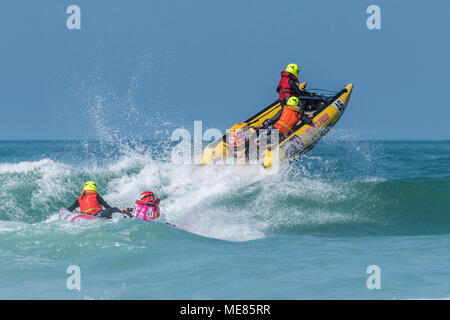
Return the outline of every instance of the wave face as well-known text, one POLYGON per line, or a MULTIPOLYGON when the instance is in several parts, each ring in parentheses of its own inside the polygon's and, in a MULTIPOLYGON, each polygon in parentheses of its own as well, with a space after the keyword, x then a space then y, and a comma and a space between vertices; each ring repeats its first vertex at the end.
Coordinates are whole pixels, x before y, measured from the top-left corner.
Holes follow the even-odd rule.
MULTIPOLYGON (((368 292, 349 289, 342 294, 331 294, 316 283, 309 283, 319 275, 313 271, 323 265, 337 264, 341 267, 358 254, 363 261, 349 262, 348 269, 362 273, 363 288, 365 269, 371 260, 365 250, 369 247, 375 259, 388 264, 387 256, 406 255, 405 260, 427 258, 433 251, 433 264, 448 265, 446 249, 438 247, 428 252, 417 250, 444 241, 450 235, 450 142, 386 142, 353 141, 351 136, 337 132, 324 138, 310 153, 291 165, 286 164, 276 175, 265 175, 257 165, 247 167, 178 165, 169 161, 171 143, 146 141, 68 141, 0 142, 0 257, 7 262, 0 270, 12 276, 5 286, 9 292, 0 290, 0 297, 9 297, 24 279, 16 270, 51 268, 34 282, 35 287, 46 286, 44 279, 52 279, 50 273, 76 262, 92 268, 98 264, 98 255, 111 264, 104 268, 113 275, 131 268, 138 279, 146 274, 145 266, 154 263, 151 257, 158 257, 160 263, 166 266, 167 274, 159 274, 161 279, 148 284, 160 288, 148 296, 155 298, 232 298, 239 280, 253 290, 239 289, 235 298, 319 298, 364 298, 431 298, 446 297, 449 293, 443 289, 427 289, 428 278, 421 279, 423 287, 411 285, 405 292, 385 291, 379 296, 370 296, 368 292), (152 223, 140 221, 98 221, 76 225, 57 221, 59 207, 67 207, 74 202, 86 180, 95 180, 101 194, 110 205, 121 207, 129 207, 143 190, 153 190, 161 200, 161 219, 152 223), (189 289, 194 283, 183 277, 166 281, 181 281, 176 290, 162 285, 160 280, 191 269, 191 276, 212 283, 216 281, 229 281, 223 292, 201 289, 194 293, 189 289), (309 272, 292 275, 310 284, 301 292, 284 284, 296 263, 307 263, 309 272), (255 277, 248 277, 254 271, 262 276, 275 272, 268 266, 274 264, 288 272, 264 283, 275 288, 265 292, 255 277), (167 226, 164 221, 177 225, 178 230, 167 226), (134 262, 130 266, 119 255, 134 262), (237 264, 243 269, 242 273, 235 272, 237 264), (439 260, 434 253, 446 261, 439 260)), ((90 289, 74 295, 63 288, 54 291, 66 298, 110 298, 137 297, 148 290, 124 276, 120 288, 93 281, 90 289), (109 288, 96 292, 96 286, 109 288)), ((39 298, 43 295, 30 293, 30 297, 39 298)), ((46 298, 57 297, 51 293, 46 298)))
POLYGON ((63 206, 68 207, 76 198, 85 180, 95 180, 103 197, 114 206, 130 206, 143 190, 152 189, 162 200, 161 209, 165 219, 192 232, 215 238, 231 240, 243 240, 279 234, 302 234, 317 233, 331 235, 372 234, 438 234, 450 231, 450 198, 448 194, 450 179, 445 173, 450 164, 449 143, 355 142, 345 141, 338 143, 331 140, 323 144, 289 168, 274 175, 264 175, 256 165, 246 167, 214 166, 205 168, 194 165, 179 165, 151 156, 159 151, 146 142, 124 148, 99 146, 99 142, 37 142, 3 143, 0 167, 0 220, 33 223, 47 220, 63 206), (103 156, 95 150, 107 149, 109 154, 103 156), (17 162, 7 161, 19 158, 17 162))

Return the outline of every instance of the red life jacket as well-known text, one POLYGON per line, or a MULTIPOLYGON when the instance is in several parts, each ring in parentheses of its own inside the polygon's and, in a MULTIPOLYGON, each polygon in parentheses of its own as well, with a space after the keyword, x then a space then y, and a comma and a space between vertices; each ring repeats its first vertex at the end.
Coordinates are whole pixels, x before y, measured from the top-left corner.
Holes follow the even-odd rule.
POLYGON ((298 78, 290 73, 286 71, 282 71, 281 74, 281 78, 279 82, 279 84, 277 88, 277 92, 279 93, 279 101, 281 102, 285 101, 290 97, 295 95, 295 92, 289 81, 291 79, 295 81, 297 87, 298 85, 298 78))
POLYGON ((147 199, 141 200, 136 200, 135 203, 137 205, 143 205, 155 207, 154 215, 153 217, 154 219, 158 218, 160 214, 159 211, 159 206, 160 200, 159 198, 155 198, 152 200, 145 200, 147 199))
POLYGON ((282 113, 279 119, 274 125, 275 128, 278 129, 281 134, 286 135, 294 126, 300 119, 301 117, 301 111, 299 107, 297 106, 289 106, 285 105, 283 109, 282 113))
POLYGON ((97 197, 97 193, 96 193, 92 191, 82 191, 80 197, 78 198, 78 202, 80 207, 80 211, 83 213, 88 213, 94 215, 102 210, 102 205, 98 202, 97 197))

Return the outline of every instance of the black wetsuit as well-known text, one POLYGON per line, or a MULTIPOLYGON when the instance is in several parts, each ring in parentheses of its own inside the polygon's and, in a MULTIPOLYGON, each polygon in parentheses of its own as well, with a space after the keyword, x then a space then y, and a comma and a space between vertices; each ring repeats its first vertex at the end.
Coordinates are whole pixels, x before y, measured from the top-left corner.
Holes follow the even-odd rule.
MULTIPOLYGON (((94 215, 105 219, 110 219, 112 218, 112 214, 117 212, 121 212, 121 210, 120 209, 116 207, 112 207, 109 205, 107 203, 101 196, 97 194, 96 198, 97 200, 105 209, 94 215)), ((67 208, 69 211, 73 212, 76 208, 80 206, 78 200, 78 198, 71 206, 67 208)))

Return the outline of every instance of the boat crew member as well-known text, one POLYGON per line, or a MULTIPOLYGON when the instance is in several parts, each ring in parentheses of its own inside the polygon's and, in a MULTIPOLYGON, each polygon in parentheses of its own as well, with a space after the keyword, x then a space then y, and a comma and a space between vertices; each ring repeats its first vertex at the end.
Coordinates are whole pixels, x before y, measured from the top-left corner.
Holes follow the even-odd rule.
POLYGON ((151 191, 144 191, 140 196, 140 200, 136 200, 134 208, 122 208, 121 211, 130 213, 133 216, 147 220, 152 220, 158 218, 160 215, 160 211, 159 207, 160 199, 155 197, 154 193, 151 191))
POLYGON ((314 125, 310 118, 304 115, 303 108, 299 103, 299 99, 294 96, 287 99, 286 104, 273 118, 266 120, 260 129, 267 128, 268 144, 272 143, 271 142, 272 129, 277 129, 280 135, 280 142, 285 138, 297 123, 301 120, 305 123, 310 125, 314 125))
POLYGON ((78 207, 80 207, 80 212, 102 218, 107 219, 111 219, 113 213, 117 212, 121 212, 121 210, 115 207, 111 207, 97 192, 97 187, 95 181, 89 181, 84 184, 83 191, 80 192, 80 195, 74 203, 67 209, 72 212, 78 207))
POLYGON ((291 96, 302 97, 312 97, 316 95, 305 90, 305 86, 303 83, 300 87, 298 78, 300 69, 297 64, 292 63, 287 65, 286 70, 281 72, 281 78, 279 82, 278 86, 276 90, 279 94, 279 102, 283 105, 285 105, 287 101, 291 96))

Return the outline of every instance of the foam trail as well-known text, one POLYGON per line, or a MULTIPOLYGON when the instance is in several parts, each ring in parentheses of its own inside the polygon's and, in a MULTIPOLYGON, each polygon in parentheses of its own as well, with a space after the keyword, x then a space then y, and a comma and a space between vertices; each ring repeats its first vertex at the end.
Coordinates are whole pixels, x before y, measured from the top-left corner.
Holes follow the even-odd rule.
POLYGON ((338 223, 351 223, 367 221, 364 217, 331 209, 335 203, 351 201, 359 195, 352 193, 352 185, 331 183, 317 178, 300 177, 298 172, 308 170, 301 166, 291 171, 280 170, 276 175, 262 175, 258 165, 241 167, 231 166, 214 166, 180 165, 165 161, 154 159, 150 150, 141 146, 139 150, 134 150, 102 166, 82 163, 70 165, 46 159, 39 161, 2 165, 0 169, 6 179, 6 186, 0 194, 6 212, 0 212, 7 215, 9 219, 25 221, 38 221, 55 219, 60 206, 69 206, 75 199, 85 179, 98 181, 99 191, 109 204, 120 207, 130 207, 143 191, 151 190, 161 198, 161 218, 188 231, 212 238, 236 241, 243 241, 257 239, 270 235, 278 229, 295 226, 314 226, 338 223), (25 186, 30 191, 25 200, 19 197, 10 199, 7 195, 25 186))

